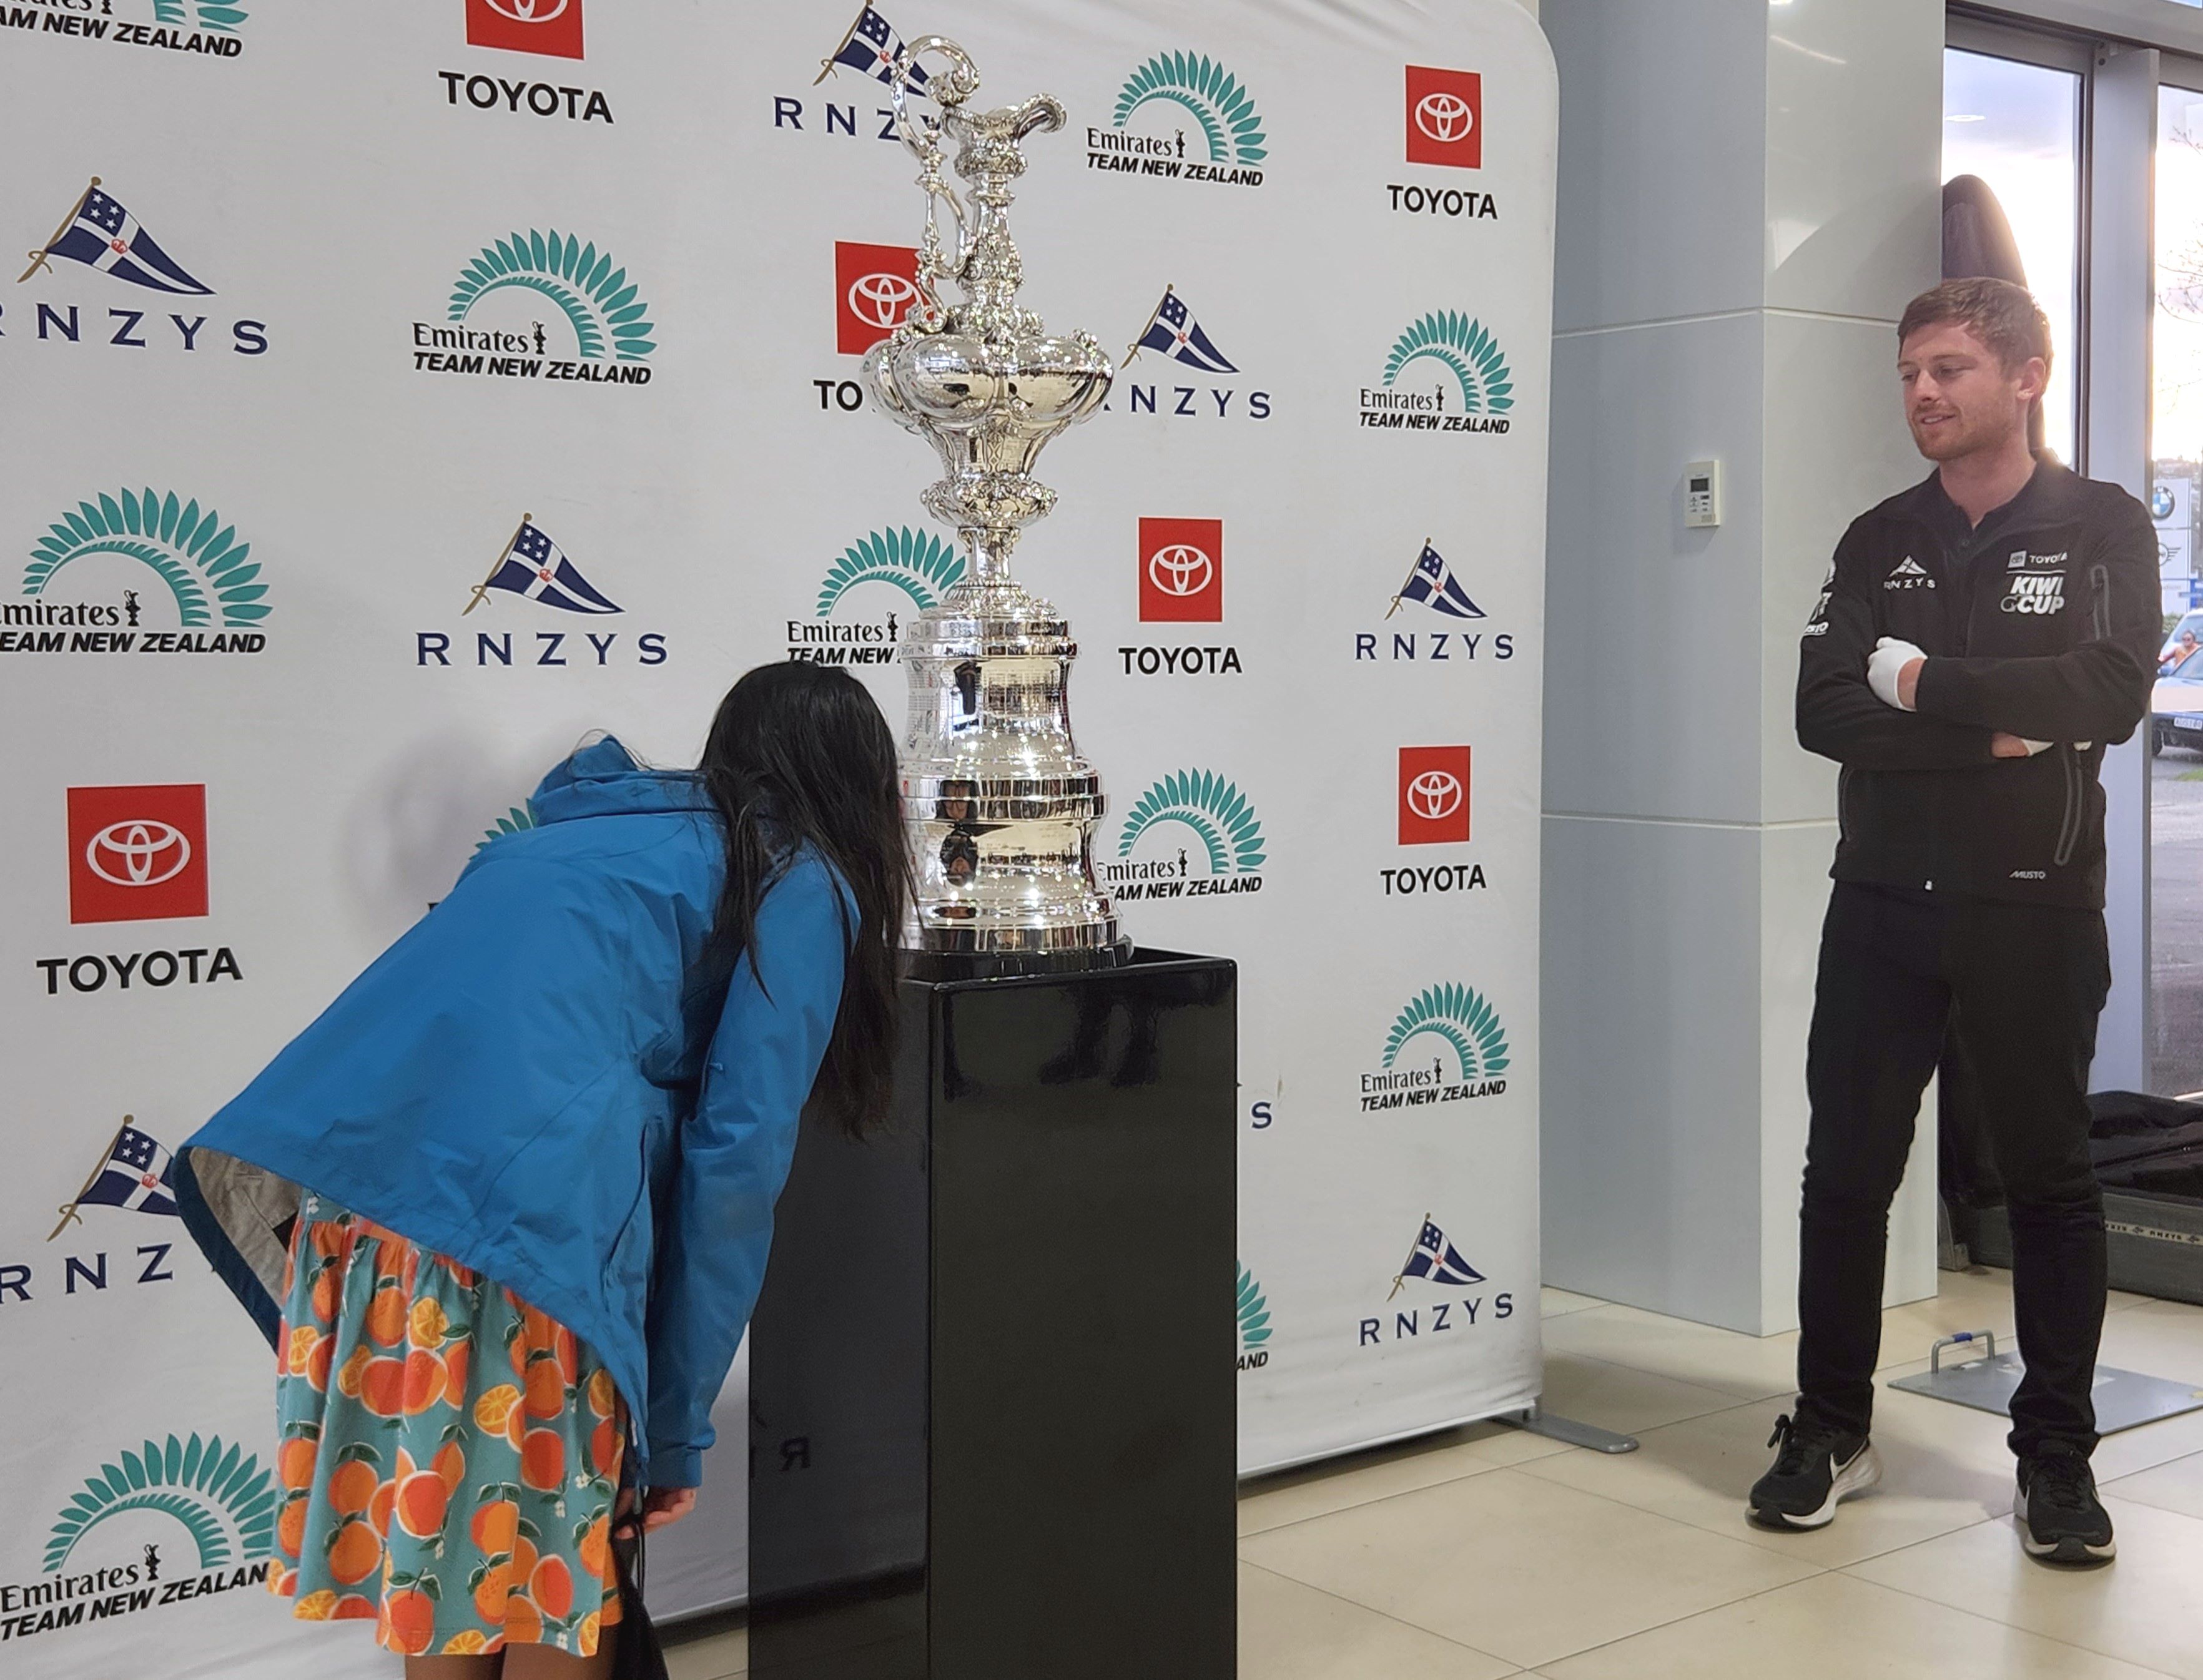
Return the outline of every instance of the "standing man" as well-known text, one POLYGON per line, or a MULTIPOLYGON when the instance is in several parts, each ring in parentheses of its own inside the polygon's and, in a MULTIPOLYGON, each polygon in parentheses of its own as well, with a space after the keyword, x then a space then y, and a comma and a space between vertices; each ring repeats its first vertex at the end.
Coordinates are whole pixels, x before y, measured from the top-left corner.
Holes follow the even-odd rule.
POLYGON ((2029 1554, 2068 1564, 2106 1562, 2116 1547, 2088 1462, 2097 1439, 2090 1393, 2106 1294, 2105 1223, 2088 1148, 2087 1080, 2110 976, 2104 923, 2103 750, 2129 736, 2147 710, 2159 630, 2155 536, 2145 508, 2122 490, 2031 457, 2027 428, 2052 359, 2046 321, 2026 291, 1979 278, 1946 283, 1913 300, 1899 324, 1899 372, 1912 438, 1937 470, 1852 524, 1804 633, 1796 713, 1801 744, 1840 763, 1834 887, 1822 937, 1806 1070, 1811 1116, 1803 1195, 1798 1402, 1775 1426, 1776 1461, 1750 1494, 1753 1517, 1781 1528, 1817 1528, 1881 1475, 1869 1435, 1889 1205, 1902 1176, 1921 1095, 1952 1029, 1978 1072, 1987 1129, 2008 1197, 2018 1339, 2027 1372, 2011 1405, 2020 1535, 2029 1554))

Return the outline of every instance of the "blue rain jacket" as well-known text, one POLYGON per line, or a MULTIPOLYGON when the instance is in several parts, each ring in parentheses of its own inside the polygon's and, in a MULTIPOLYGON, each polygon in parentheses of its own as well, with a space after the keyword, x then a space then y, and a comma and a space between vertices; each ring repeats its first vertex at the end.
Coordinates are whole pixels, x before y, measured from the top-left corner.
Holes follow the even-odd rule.
POLYGON ((725 870, 722 825, 696 775, 643 770, 609 738, 577 752, 547 775, 531 801, 538 825, 494 839, 474 858, 450 895, 386 952, 178 1152, 179 1205, 196 1241, 273 1341, 279 1327, 286 1225, 309 1188, 505 1285, 597 1348, 630 1406, 646 1486, 695 1486, 713 1433, 708 1417, 757 1297, 798 1123, 834 1027, 854 912, 845 886, 815 852, 800 854, 763 895, 753 945, 729 979, 698 971, 725 870))

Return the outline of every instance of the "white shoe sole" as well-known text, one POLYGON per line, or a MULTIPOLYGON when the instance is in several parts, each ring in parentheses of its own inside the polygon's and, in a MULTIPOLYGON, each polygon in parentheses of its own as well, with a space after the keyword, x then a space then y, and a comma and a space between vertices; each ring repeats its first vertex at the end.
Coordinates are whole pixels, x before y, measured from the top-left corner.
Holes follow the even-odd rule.
POLYGON ((2082 1565, 2110 1562, 2117 1553, 2115 1538, 2100 1546, 2090 1545, 2074 1537, 2058 1542, 2040 1542, 2034 1536, 2028 1520, 2025 1493, 2016 1489, 2013 1509, 2023 1548, 2029 1556, 2062 1564, 2082 1565))
POLYGON ((1781 1528, 1807 1530, 1825 1527, 1834 1520, 1838 1505, 1843 1499, 1865 1491, 1880 1483, 1883 1469, 1875 1447, 1869 1441, 1852 1460, 1835 1472, 1827 1500, 1816 1511, 1804 1516, 1749 1506, 1750 1514, 1763 1524, 1781 1528))

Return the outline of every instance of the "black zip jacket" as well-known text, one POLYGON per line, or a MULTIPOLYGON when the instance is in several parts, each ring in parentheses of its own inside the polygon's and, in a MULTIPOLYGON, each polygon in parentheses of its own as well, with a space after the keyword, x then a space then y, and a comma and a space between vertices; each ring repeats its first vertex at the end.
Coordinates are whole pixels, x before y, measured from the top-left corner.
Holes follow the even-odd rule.
POLYGON ((2161 629, 2156 536, 2144 507, 2122 489, 2045 463, 2017 496, 1972 529, 1934 475, 1857 519, 1839 544, 1829 577, 1804 633, 1796 722, 1802 746, 1840 763, 1834 879, 2097 910, 2105 900, 2104 796, 2097 778, 2105 746, 2128 738, 2147 712, 2161 629), (1885 704, 1868 687, 1867 659, 1884 635, 1917 644, 1926 656, 1911 713, 1885 704), (2030 759, 1994 759, 1989 743, 1995 731, 2054 743, 2030 759))

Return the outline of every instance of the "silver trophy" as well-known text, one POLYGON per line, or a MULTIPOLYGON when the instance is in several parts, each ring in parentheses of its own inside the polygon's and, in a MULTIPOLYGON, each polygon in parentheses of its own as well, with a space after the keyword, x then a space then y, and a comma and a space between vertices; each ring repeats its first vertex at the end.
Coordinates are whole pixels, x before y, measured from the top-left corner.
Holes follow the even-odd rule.
POLYGON ((1110 963, 1120 953, 1116 917, 1092 867, 1092 833, 1104 807, 1099 778, 1072 740, 1066 690, 1077 646, 1060 611, 1012 578, 1008 562, 1023 528, 1049 512, 1056 493, 1031 475, 1040 449, 1058 433, 1101 408, 1114 377, 1111 362, 1091 334, 1048 335, 1037 314, 1017 306, 1023 264, 1006 224, 1026 135, 1063 127, 1066 111, 1050 95, 982 113, 965 109, 979 81, 970 56, 952 42, 930 35, 911 41, 894 63, 893 104, 901 139, 919 159, 927 204, 914 304, 901 327, 865 356, 863 374, 876 402, 938 451, 947 475, 923 492, 924 507, 958 531, 966 553, 966 574, 942 601, 915 618, 900 647, 911 693, 901 770, 918 886, 905 946, 923 956, 961 957, 1007 968, 1110 963), (934 60, 922 88, 937 110, 932 121, 909 109, 912 71, 921 58, 934 60), (961 193, 944 181, 941 166, 952 151, 961 193), (963 296, 945 301, 942 282, 952 281, 963 296))

